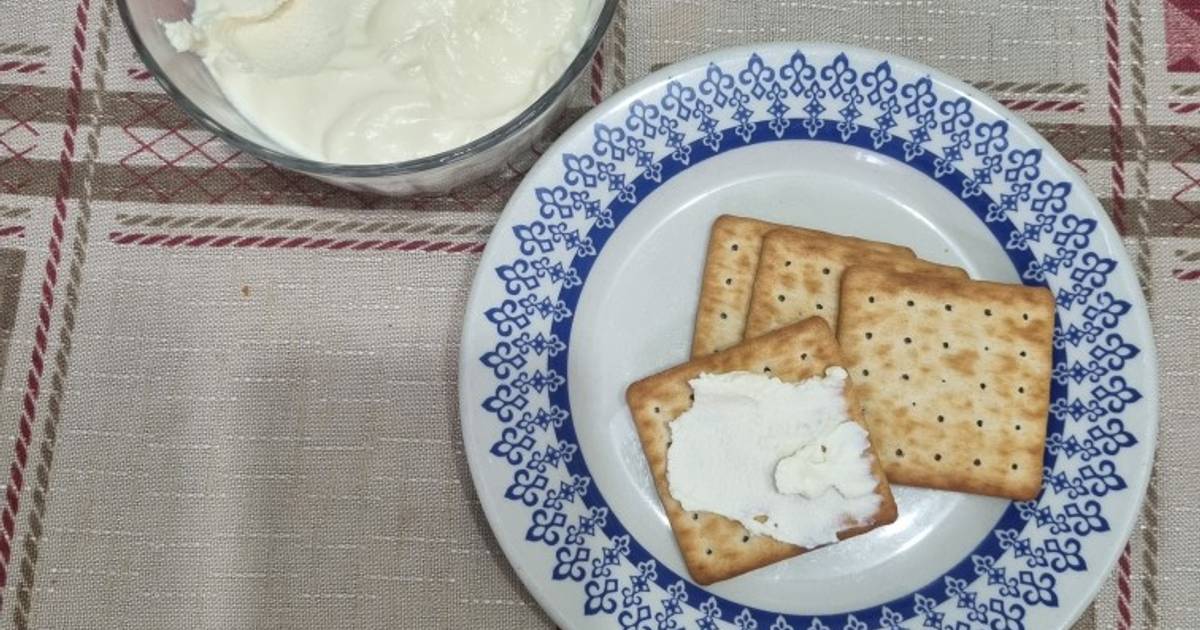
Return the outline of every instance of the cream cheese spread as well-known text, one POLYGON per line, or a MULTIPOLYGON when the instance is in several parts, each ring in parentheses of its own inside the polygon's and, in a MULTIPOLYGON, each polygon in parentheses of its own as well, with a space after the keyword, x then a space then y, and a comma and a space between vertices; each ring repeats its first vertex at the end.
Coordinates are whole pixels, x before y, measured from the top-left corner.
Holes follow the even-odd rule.
POLYGON ((346 164, 385 163, 419 158, 459 147, 496 129, 528 107, 560 77, 580 49, 596 18, 599 0, 196 0, 191 20, 164 24, 165 34, 176 49, 198 53, 222 91, 245 118, 286 149, 304 158, 346 164))
POLYGON ((841 368, 830 368, 824 376, 787 384, 773 377, 751 373, 703 374, 690 382, 695 398, 691 408, 670 424, 671 434, 667 467, 669 491, 685 510, 714 512, 739 522, 751 532, 809 548, 837 541, 837 532, 866 522, 878 511, 882 499, 875 491, 877 481, 872 473, 867 431, 849 418, 844 391, 847 375, 841 368))

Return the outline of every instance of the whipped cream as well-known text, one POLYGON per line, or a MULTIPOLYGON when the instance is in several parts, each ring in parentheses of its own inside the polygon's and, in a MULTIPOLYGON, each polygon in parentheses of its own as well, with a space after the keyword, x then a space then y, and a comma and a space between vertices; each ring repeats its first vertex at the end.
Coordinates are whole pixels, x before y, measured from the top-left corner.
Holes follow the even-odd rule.
POLYGON ((837 532, 866 522, 879 510, 881 500, 871 468, 872 457, 866 431, 849 418, 844 390, 848 374, 841 368, 830 368, 824 376, 790 384, 768 376, 746 372, 703 374, 690 382, 695 398, 691 408, 670 424, 672 442, 668 450, 667 474, 670 494, 688 511, 709 511, 737 521, 752 533, 809 548, 838 541, 837 532))
POLYGON ((385 163, 414 159, 456 148, 499 128, 533 103, 560 77, 580 49, 598 14, 600 0, 196 0, 191 20, 164 24, 164 32, 176 49, 198 53, 223 92, 244 117, 287 150, 309 159, 348 164, 385 163))

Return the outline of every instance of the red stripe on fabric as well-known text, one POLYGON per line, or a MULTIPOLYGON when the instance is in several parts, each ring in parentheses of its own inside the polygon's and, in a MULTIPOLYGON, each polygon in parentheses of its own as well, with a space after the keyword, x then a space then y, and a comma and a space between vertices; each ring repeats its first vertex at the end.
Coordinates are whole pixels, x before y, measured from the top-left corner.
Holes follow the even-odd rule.
POLYGON ((24 74, 36 73, 42 70, 46 67, 46 63, 36 62, 6 61, 8 62, 0 62, 0 72, 14 72, 24 74))
POLYGON ((118 245, 169 248, 185 247, 192 248, 206 247, 217 248, 294 249, 298 248, 318 250, 363 252, 368 251, 390 251, 440 253, 481 253, 487 244, 478 242, 432 241, 424 240, 382 240, 376 239, 364 240, 299 237, 252 235, 206 235, 202 236, 184 235, 173 236, 166 234, 123 233, 114 231, 108 234, 109 241, 118 245))
POLYGON ((217 237, 209 235, 191 238, 182 244, 189 247, 200 247, 205 245, 217 237))
POLYGON ((298 237, 287 241, 279 246, 282 248, 291 249, 297 247, 306 243, 310 240, 308 237, 298 237))
POLYGON ((145 238, 140 241, 140 244, 145 245, 153 245, 157 243, 167 239, 169 235, 163 234, 160 234, 151 236, 145 238))
MULTIPOLYGON (((56 191, 47 260, 42 285, 42 300, 38 310, 39 319, 27 377, 27 389, 20 424, 22 435, 31 430, 36 417, 37 399, 44 367, 41 358, 46 348, 54 288, 57 281, 57 268, 61 258, 61 244, 65 231, 63 227, 68 211, 66 200, 71 192, 75 136, 78 131, 82 85, 83 55, 87 45, 87 17, 91 0, 79 0, 76 9, 76 18, 73 31, 72 65, 70 71, 70 86, 67 92, 65 126, 62 137, 63 146, 59 156, 58 187, 56 191)), ((14 447, 15 462, 10 466, 10 478, 19 490, 27 460, 24 444, 19 441, 14 447)), ((20 505, 9 503, 0 517, 5 525, 3 539, 10 546, 13 534, 12 526, 20 505)), ((8 557, 4 557, 0 563, 0 593, 6 585, 8 557)), ((0 597, 0 610, 5 601, 0 597)))
POLYGON ((603 94, 604 58, 603 45, 595 54, 591 68, 591 99, 594 104, 599 104, 602 100, 603 94))
POLYGON ((1130 606, 1131 594, 1130 576, 1131 572, 1131 546, 1127 542, 1119 559, 1118 568, 1118 596, 1117 601, 1119 617, 1118 624, 1118 630, 1129 630, 1132 624, 1132 618, 1130 606))

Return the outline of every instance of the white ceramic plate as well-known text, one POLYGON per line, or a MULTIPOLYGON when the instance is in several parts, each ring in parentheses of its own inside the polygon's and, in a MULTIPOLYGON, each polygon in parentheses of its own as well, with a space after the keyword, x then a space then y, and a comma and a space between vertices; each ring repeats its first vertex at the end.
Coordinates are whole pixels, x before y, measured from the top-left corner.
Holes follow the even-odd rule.
POLYGON ((586 116, 546 153, 511 200, 484 254, 466 314, 460 369, 460 402, 466 449, 480 500, 501 546, 531 592, 558 623, 567 628, 935 628, 986 627, 1002 629, 1063 627, 1079 615, 1104 580, 1133 525, 1149 475, 1156 427, 1156 367, 1145 304, 1119 239, 1096 200, 1066 162, 1020 119, 974 89, 911 61, 838 44, 767 44, 718 52, 664 69, 611 99, 586 116), (629 382, 686 360, 709 225, 720 213, 732 213, 902 244, 930 260, 964 266, 974 278, 1048 285, 1059 299, 1044 492, 1028 503, 910 488, 896 488, 901 518, 886 528, 704 589, 690 582, 653 487, 622 396, 629 382))

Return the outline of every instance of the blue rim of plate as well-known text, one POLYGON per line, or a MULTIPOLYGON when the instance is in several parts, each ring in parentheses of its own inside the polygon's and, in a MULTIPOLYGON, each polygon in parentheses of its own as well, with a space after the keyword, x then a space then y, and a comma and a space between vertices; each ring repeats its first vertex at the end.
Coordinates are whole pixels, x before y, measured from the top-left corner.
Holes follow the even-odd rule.
POLYGON ((526 513, 523 554, 548 554, 549 574, 522 578, 577 584, 579 593, 578 615, 607 616, 624 628, 727 627, 765 629, 982 626, 1021 628, 1038 608, 1062 609, 1073 619, 1098 587, 1126 536, 1148 480, 1146 453, 1152 453, 1156 426, 1154 370, 1134 369, 1154 364, 1144 305, 1110 225, 1083 184, 1035 133, 986 97, 913 62, 847 46, 827 44, 777 44, 713 53, 706 64, 690 62, 663 71, 626 91, 635 95, 583 120, 559 141, 532 172, 509 204, 510 229, 493 233, 484 261, 507 249, 513 257, 478 272, 471 305, 490 282, 504 297, 466 316, 493 328, 497 342, 480 353, 464 342, 463 359, 483 366, 491 377, 489 396, 462 401, 491 419, 490 427, 472 427, 493 436, 488 454, 468 452, 481 496, 487 495, 474 458, 491 457, 510 468, 502 497, 526 513), (590 477, 571 418, 567 369, 573 314, 593 264, 613 233, 645 197, 689 167, 743 147, 779 141, 831 142, 866 149, 907 164, 945 187, 987 226, 1026 283, 1051 287, 1057 298, 1054 364, 1043 493, 1034 501, 1011 504, 976 548, 944 574, 907 595, 865 609, 803 617, 751 607, 712 594, 670 570, 626 531, 590 477), (1086 597, 1061 600, 1060 583, 1076 574, 1100 571, 1086 597), (565 151, 567 139, 587 135, 589 150, 565 151))

